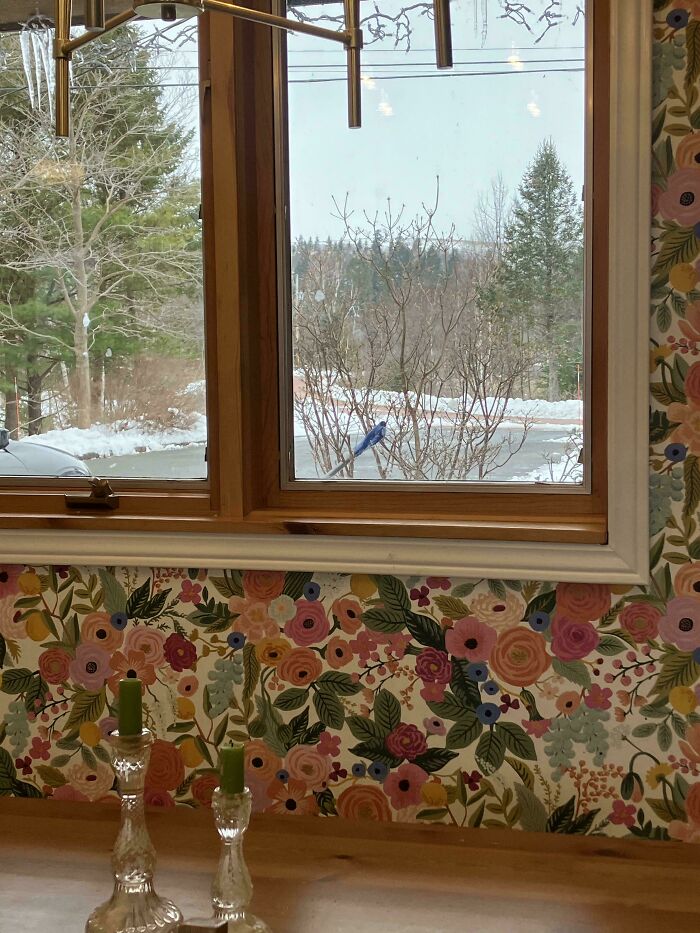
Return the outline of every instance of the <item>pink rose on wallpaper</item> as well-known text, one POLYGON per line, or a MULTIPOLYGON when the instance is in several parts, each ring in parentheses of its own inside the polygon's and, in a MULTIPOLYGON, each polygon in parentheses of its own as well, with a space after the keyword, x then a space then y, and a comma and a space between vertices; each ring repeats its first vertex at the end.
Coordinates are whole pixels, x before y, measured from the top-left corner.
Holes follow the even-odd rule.
POLYGON ((418 805, 421 801, 421 789, 428 779, 428 774, 421 768, 412 764, 404 764, 391 772, 384 782, 383 787, 390 800, 392 807, 398 810, 409 806, 418 805))
POLYGON ((61 684, 68 680, 71 661, 71 656, 64 649, 53 648, 45 650, 39 657, 38 665, 41 676, 50 684, 61 684))
POLYGON ((156 628, 141 625, 131 629, 127 634, 124 645, 124 650, 127 654, 130 650, 142 652, 146 661, 155 667, 158 667, 165 663, 164 647, 165 643, 165 634, 156 628))
POLYGON ((584 622, 597 620, 609 610, 611 601, 611 592, 609 586, 601 584, 577 583, 559 583, 556 588, 556 607, 558 612, 576 621, 584 622))
POLYGON ((691 652, 700 646, 700 600, 693 597, 677 597, 668 602, 665 616, 662 617, 659 623, 659 634, 662 639, 675 645, 682 651, 691 652))
POLYGON ((692 226, 700 221, 700 172, 695 168, 682 168, 672 173, 668 178, 666 190, 659 197, 659 211, 662 217, 667 220, 674 220, 684 226, 692 226))
POLYGON ((388 752, 398 758, 405 758, 410 761, 427 751, 427 744, 425 736, 414 724, 400 723, 386 738, 385 742, 388 752))
POLYGON ((323 604, 319 601, 298 600, 297 605, 297 611, 293 619, 286 623, 284 631, 286 635, 302 647, 307 647, 320 643, 329 635, 330 625, 323 604))
POLYGON ((0 599, 10 596, 16 595, 19 591, 19 578, 24 570, 24 566, 20 565, 0 565, 0 599))
POLYGON ((181 634, 174 632, 167 637, 164 646, 164 656, 174 671, 180 672, 186 669, 191 669, 194 665, 197 659, 197 651, 194 644, 181 634))
POLYGON ((600 637, 594 626, 589 622, 576 621, 566 616, 557 616, 552 623, 552 635, 551 650, 556 657, 563 661, 580 660, 595 650, 599 643, 600 637))
POLYGON ((285 573, 281 571, 248 571, 243 574, 242 583, 246 597, 256 600, 270 601, 282 595, 284 589, 285 573))
POLYGON ((619 619, 621 628, 628 632, 637 643, 642 643, 657 637, 661 612, 649 603, 630 603, 621 611, 619 619))
POLYGON ((452 675, 452 666, 448 656, 445 652, 430 647, 425 649, 417 656, 415 669, 418 676, 425 682, 431 682, 443 684, 449 683, 452 675))
POLYGON ((473 617, 465 617, 455 622, 453 628, 446 630, 445 639, 447 651, 456 658, 463 659, 475 662, 488 660, 495 645, 497 637, 497 632, 485 623, 473 617))
POLYGON ((89 691, 98 692, 112 672, 110 665, 110 656, 107 651, 100 646, 90 643, 84 643, 77 646, 74 660, 70 663, 69 672, 71 680, 83 686, 89 691))

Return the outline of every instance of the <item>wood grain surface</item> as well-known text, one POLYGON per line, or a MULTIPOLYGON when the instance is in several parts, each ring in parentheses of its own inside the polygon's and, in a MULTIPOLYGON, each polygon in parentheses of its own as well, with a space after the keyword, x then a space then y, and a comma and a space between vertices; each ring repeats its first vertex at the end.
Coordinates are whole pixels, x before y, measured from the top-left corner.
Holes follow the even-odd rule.
MULTIPOLYGON (((700 929, 700 848, 678 844, 409 825, 356 823, 335 819, 260 816, 253 819, 246 841, 247 858, 255 886, 254 908, 276 933, 578 933, 597 930, 607 933, 691 933, 700 929)), ((0 798, 0 933, 80 933, 90 910, 110 894, 109 856, 118 821, 118 807, 0 798)), ((218 842, 210 812, 179 808, 149 812, 149 827, 158 851, 157 890, 175 900, 186 916, 208 914, 208 889, 218 854, 218 842)))

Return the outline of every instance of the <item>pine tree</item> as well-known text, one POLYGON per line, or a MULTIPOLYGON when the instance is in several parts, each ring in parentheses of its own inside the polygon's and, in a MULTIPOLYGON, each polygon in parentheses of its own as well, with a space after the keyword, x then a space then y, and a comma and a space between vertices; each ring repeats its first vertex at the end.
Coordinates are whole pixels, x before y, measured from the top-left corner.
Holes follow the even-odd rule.
POLYGON ((522 337, 527 343, 538 342, 538 354, 545 362, 547 398, 551 401, 560 399, 562 387, 570 393, 576 382, 576 361, 580 360, 582 332, 583 286, 583 215, 570 177, 558 156, 552 139, 543 142, 523 176, 513 208, 511 220, 506 229, 502 270, 499 279, 499 292, 502 305, 520 317, 522 337))

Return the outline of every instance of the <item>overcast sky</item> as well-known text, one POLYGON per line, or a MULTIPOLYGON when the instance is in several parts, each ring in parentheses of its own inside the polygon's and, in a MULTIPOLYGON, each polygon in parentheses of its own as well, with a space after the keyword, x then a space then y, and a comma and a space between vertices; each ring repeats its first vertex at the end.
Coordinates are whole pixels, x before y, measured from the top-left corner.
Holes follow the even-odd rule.
MULTIPOLYGON (((368 45, 363 53, 363 127, 348 130, 346 116, 346 90, 344 79, 344 51, 327 42, 297 35, 289 37, 291 205, 292 236, 337 236, 342 228, 333 218, 332 196, 343 200, 347 192, 352 208, 371 213, 384 207, 387 198, 413 212, 434 199, 436 176, 440 176, 440 227, 456 226, 459 235, 470 236, 477 196, 500 171, 508 187, 515 189, 541 141, 551 136, 578 189, 584 181, 584 17, 574 26, 568 21, 549 32, 538 45, 523 27, 491 15, 485 46, 474 30, 473 0, 455 0, 451 3, 455 69, 438 73, 434 65, 433 21, 413 15, 412 51, 393 47, 393 41, 368 45), (464 72, 491 72, 480 76, 459 76, 464 72)), ((381 11, 398 10, 397 0, 381 0, 381 11)), ((575 6, 565 0, 564 9, 575 6)))

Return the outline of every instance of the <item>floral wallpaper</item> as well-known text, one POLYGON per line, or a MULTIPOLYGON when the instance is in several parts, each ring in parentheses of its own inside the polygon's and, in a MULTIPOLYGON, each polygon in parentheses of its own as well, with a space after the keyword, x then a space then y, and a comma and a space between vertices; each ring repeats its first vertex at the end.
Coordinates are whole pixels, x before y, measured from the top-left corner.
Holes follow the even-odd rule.
POLYGON ((0 566, 0 794, 91 801, 115 795, 107 735, 116 725, 118 680, 134 674, 143 681, 145 722, 157 735, 147 779, 147 800, 155 806, 209 806, 216 780, 217 747, 232 741, 246 743, 247 780, 259 811, 391 821, 429 821, 463 826, 700 841, 700 358, 700 1, 655 1, 654 6, 653 247, 650 441, 651 585, 645 590, 602 585, 330 574, 159 569, 0 566))

